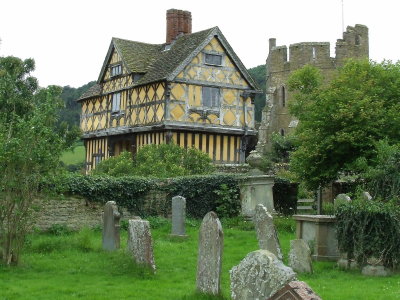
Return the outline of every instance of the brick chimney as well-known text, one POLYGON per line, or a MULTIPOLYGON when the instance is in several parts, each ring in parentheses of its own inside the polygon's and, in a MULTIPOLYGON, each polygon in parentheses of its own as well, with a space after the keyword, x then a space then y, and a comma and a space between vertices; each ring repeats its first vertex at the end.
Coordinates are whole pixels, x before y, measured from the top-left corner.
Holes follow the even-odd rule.
POLYGON ((180 10, 174 9, 169 9, 166 14, 167 26, 166 39, 166 43, 169 44, 179 35, 182 33, 185 34, 192 34, 192 23, 191 12, 187 11, 180 10))

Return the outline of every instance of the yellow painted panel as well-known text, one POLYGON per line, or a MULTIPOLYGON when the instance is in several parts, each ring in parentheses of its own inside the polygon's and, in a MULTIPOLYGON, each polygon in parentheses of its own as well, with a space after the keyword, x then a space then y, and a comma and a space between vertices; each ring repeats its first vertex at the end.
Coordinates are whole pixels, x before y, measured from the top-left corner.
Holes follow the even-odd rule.
POLYGON ((125 124, 125 118, 121 118, 119 124, 119 126, 124 126, 125 124))
POLYGON ((86 113, 87 106, 87 102, 83 102, 82 107, 82 112, 85 113, 86 113))
POLYGON ((97 130, 98 128, 99 122, 98 117, 94 117, 93 128, 93 130, 97 130))
POLYGON ((180 142, 179 146, 182 147, 184 147, 184 133, 180 133, 180 142))
POLYGON ((188 133, 187 136, 187 148, 191 148, 192 146, 192 142, 193 144, 192 139, 192 133, 188 133))
POLYGON ((212 114, 208 115, 208 118, 212 124, 218 124, 218 116, 214 115, 215 114, 212 114))
POLYGON ((209 141, 209 156, 212 160, 213 158, 214 151, 213 153, 214 146, 213 148, 214 144, 214 140, 213 135, 209 135, 208 137, 209 141))
POLYGON ((138 89, 134 89, 132 92, 131 98, 132 102, 132 104, 136 104, 137 102, 138 95, 137 90, 138 89))
POLYGON ((225 66, 228 67, 233 68, 234 66, 229 57, 227 56, 225 56, 225 66))
POLYGON ((190 113, 190 118, 187 120, 190 122, 198 122, 200 117, 200 115, 196 113, 192 113, 191 115, 190 113))
POLYGON ((164 89, 162 85, 160 84, 159 84, 156 91, 157 99, 158 100, 160 100, 164 98, 164 89))
POLYGON ((161 121, 163 118, 164 114, 164 110, 163 106, 159 106, 156 113, 157 117, 157 121, 161 121))
POLYGON ((185 92, 185 91, 182 84, 177 84, 172 88, 171 92, 171 96, 176 100, 184 100, 185 92))
POLYGON ((246 125, 244 123, 244 115, 245 114, 241 113, 240 118, 240 122, 241 126, 242 126, 246 125))
POLYGON ((197 75, 197 71, 195 71, 199 68, 195 67, 191 67, 193 68, 190 68, 187 74, 189 75, 190 79, 195 79, 196 75, 197 75))
POLYGON ((149 123, 153 122, 154 112, 153 107, 150 107, 147 114, 147 123, 149 123))
POLYGON ((235 102, 236 98, 235 91, 237 90, 225 89, 223 91, 223 98, 225 103, 231 105, 235 102))
POLYGON ((175 145, 176 143, 177 145, 177 134, 178 133, 174 132, 172 134, 172 139, 175 145))
POLYGON ((88 112, 90 113, 94 112, 92 111, 93 109, 93 103, 91 102, 89 102, 88 107, 88 112))
POLYGON ((195 104, 196 106, 200 106, 202 105, 201 100, 201 96, 202 88, 199 86, 194 86, 194 90, 195 104))
POLYGON ((235 115, 232 111, 229 110, 225 112, 223 120, 225 126, 226 125, 232 125, 234 124, 236 120, 236 116, 235 115))
POLYGON ((116 127, 117 125, 117 121, 115 118, 112 122, 112 127, 116 127))
POLYGON ((196 149, 199 149, 199 134, 195 134, 194 136, 195 140, 194 141, 194 145, 196 149))
POLYGON ((148 96, 151 102, 151 99, 152 101, 155 94, 155 92, 152 86, 151 86, 148 91, 148 96))
POLYGON ((215 51, 220 52, 224 52, 224 51, 219 42, 216 38, 213 38, 210 43, 212 45, 212 49, 215 51))
POLYGON ((183 109, 182 105, 177 105, 171 110, 170 114, 173 120, 180 120, 184 113, 184 109, 183 109))
POLYGON ((92 118, 88 118, 87 125, 87 129, 88 131, 92 131, 93 129, 92 130, 93 121, 92 123, 92 118))
POLYGON ((206 153, 207 147, 206 149, 207 136, 208 135, 204 134, 202 136, 202 148, 201 150, 206 153))
POLYGON ((227 161, 228 159, 228 138, 227 136, 223 136, 223 161, 227 161))
POLYGON ((220 151, 221 147, 221 136, 219 135, 217 135, 216 140, 216 148, 215 146, 216 152, 216 161, 222 160, 221 159, 220 151))
POLYGON ((204 67, 201 78, 198 79, 205 81, 208 81, 211 73, 211 70, 209 69, 205 69, 204 67))
POLYGON ((188 88, 188 103, 190 106, 194 106, 195 104, 194 90, 194 86, 193 85, 189 85, 188 88))
POLYGON ((144 88, 142 88, 139 94, 140 102, 142 102, 145 98, 146 93, 144 88))
POLYGON ((181 72, 176 76, 179 78, 183 78, 184 76, 184 74, 185 73, 181 72))
POLYGON ((231 137, 230 142, 230 161, 234 161, 235 147, 235 137, 231 137))
POLYGON ((200 62, 200 60, 199 55, 194 58, 192 60, 191 64, 199 64, 200 62))
POLYGON ((145 109, 141 108, 139 113, 137 122, 138 124, 142 124, 144 123, 144 119, 145 115, 144 110, 145 109))

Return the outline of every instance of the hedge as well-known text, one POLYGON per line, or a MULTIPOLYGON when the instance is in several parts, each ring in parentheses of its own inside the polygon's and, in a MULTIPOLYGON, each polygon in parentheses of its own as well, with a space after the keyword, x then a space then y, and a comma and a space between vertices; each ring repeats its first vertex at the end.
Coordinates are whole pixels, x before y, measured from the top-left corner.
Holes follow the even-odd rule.
POLYGON ((338 207, 336 211, 338 246, 341 252, 347 253, 349 258, 355 258, 360 265, 365 264, 368 258, 373 257, 380 259, 385 266, 394 268, 400 266, 400 209, 398 205, 376 201, 365 201, 360 200, 349 202, 338 207))

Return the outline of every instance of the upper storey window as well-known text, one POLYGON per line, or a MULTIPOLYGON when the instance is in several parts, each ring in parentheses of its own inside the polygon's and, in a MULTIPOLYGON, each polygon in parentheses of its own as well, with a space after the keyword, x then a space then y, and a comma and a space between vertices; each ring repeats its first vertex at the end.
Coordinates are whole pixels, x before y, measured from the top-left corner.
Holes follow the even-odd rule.
POLYGON ((122 65, 120 64, 116 65, 111 66, 111 77, 117 76, 122 74, 122 65))
POLYGON ((222 65, 222 55, 216 54, 210 54, 206 53, 205 56, 205 64, 220 66, 222 65))
POLYGON ((120 107, 121 93, 116 93, 112 95, 112 113, 118 113, 120 111, 120 107))
POLYGON ((204 107, 211 107, 216 108, 214 107, 219 107, 220 103, 220 92, 219 88, 211 87, 203 87, 202 90, 202 103, 204 107))

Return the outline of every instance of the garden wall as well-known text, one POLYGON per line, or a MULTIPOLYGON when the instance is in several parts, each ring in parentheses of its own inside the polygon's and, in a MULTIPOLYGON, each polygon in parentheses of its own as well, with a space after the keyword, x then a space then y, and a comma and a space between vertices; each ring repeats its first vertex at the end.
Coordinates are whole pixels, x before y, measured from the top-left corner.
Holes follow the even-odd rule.
MULTIPOLYGON (((46 199, 36 202, 36 206, 38 210, 35 214, 35 222, 34 227, 41 230, 47 230, 54 225, 60 225, 65 226, 72 230, 78 230, 83 227, 87 226, 92 228, 102 226, 102 215, 104 206, 102 203, 90 202, 83 198, 73 197, 61 197, 59 198, 46 199)), ((164 207, 168 206, 167 195, 161 191, 149 191, 145 198, 145 210, 150 214, 165 215, 164 207)), ((119 207, 122 211, 121 220, 127 220, 135 215, 128 212, 127 209, 119 207)))

